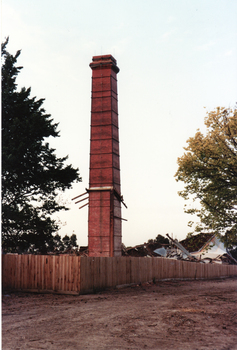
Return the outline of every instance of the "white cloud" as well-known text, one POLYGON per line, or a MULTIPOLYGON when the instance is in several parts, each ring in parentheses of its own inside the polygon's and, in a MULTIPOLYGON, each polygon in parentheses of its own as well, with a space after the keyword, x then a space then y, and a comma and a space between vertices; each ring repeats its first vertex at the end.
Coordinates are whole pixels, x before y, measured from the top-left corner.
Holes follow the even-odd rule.
POLYGON ((196 46, 195 49, 195 50, 200 51, 206 51, 211 49, 215 44, 215 42, 211 41, 210 42, 200 45, 196 46))
POLYGON ((168 23, 174 23, 172 22, 176 21, 176 17, 171 15, 171 16, 168 17, 167 22, 168 23))
POLYGON ((21 47, 27 43, 28 46, 35 44, 37 37, 39 37, 42 32, 41 28, 35 27, 29 27, 29 25, 24 22, 20 12, 18 12, 13 8, 5 3, 2 3, 2 14, 3 12, 2 21, 2 36, 5 37, 9 36, 10 39, 8 48, 10 52, 12 47, 17 43, 17 49, 21 48, 21 47))
POLYGON ((171 29, 165 32, 165 33, 161 35, 161 40, 163 41, 167 41, 175 34, 176 30, 177 29, 171 29))
POLYGON ((233 54, 233 50, 230 50, 224 53, 226 54, 223 55, 228 56, 232 56, 233 54))

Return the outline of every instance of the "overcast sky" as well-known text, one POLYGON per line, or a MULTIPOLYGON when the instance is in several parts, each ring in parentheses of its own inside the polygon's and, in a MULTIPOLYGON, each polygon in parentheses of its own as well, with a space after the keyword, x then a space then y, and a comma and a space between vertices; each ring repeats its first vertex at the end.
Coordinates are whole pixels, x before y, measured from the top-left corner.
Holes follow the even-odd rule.
POLYGON ((89 172, 89 152, 91 96, 91 70, 89 66, 93 55, 111 54, 116 58, 119 69, 118 83, 121 183, 122 194, 129 209, 123 208, 122 216, 129 221, 122 223, 123 243, 127 246, 143 243, 159 234, 173 233, 174 238, 183 239, 190 230, 186 223, 193 218, 183 212, 184 200, 176 193, 182 188, 182 184, 176 182, 174 176, 177 169, 177 158, 183 155, 187 139, 194 134, 199 127, 204 132, 204 118, 207 112, 218 106, 233 107, 237 100, 237 1, 233 0, 95 0, 20 0, 2 0, 2 41, 9 35, 8 51, 13 54, 19 49, 23 50, 17 62, 24 67, 19 76, 18 81, 19 87, 32 87, 32 97, 45 98, 44 108, 59 125, 60 138, 50 140, 50 145, 55 148, 58 156, 69 155, 69 163, 75 167, 79 167, 83 182, 74 185, 72 189, 61 195, 61 200, 69 206, 71 210, 57 215, 63 224, 60 234, 77 234, 79 245, 87 245, 88 206, 81 210, 70 199, 82 193, 88 188, 89 172))

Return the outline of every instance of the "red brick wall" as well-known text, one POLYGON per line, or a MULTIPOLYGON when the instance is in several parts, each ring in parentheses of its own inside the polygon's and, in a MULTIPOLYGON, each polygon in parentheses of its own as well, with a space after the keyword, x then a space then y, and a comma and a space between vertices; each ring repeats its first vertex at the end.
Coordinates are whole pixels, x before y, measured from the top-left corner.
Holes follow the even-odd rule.
POLYGON ((88 242, 90 256, 121 256, 121 204, 114 194, 113 187, 120 195, 120 172, 119 149, 118 112, 117 87, 117 74, 119 70, 116 64, 116 60, 110 55, 95 56, 90 66, 92 70, 92 89, 91 112, 91 129, 90 152, 89 202, 88 242), (105 187, 110 187, 110 189, 105 190, 105 187))

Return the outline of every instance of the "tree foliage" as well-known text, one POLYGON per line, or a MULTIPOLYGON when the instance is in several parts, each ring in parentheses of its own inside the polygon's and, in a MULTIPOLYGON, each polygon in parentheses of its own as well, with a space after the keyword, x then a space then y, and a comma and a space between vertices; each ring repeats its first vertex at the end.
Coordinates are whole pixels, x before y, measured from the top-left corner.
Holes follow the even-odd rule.
POLYGON ((59 234, 55 234, 57 235, 53 236, 49 243, 49 248, 50 252, 57 254, 58 253, 68 253, 73 251, 77 253, 78 249, 77 238, 75 234, 70 235, 72 236, 65 235, 62 239, 61 236, 59 234))
POLYGON ((186 200, 192 199, 200 203, 200 207, 195 209, 185 209, 185 212, 192 214, 197 214, 200 220, 194 230, 198 232, 205 230, 218 234, 227 234, 229 240, 236 241, 237 227, 237 109, 225 108, 219 108, 208 113, 205 119, 205 123, 207 130, 205 136, 198 129, 194 137, 190 137, 187 141, 188 146, 184 148, 186 151, 182 157, 178 158, 178 169, 175 175, 177 181, 183 181, 185 185, 184 190, 178 193, 186 200))
POLYGON ((161 245, 165 244, 164 245, 170 244, 169 243, 169 239, 160 234, 158 234, 155 239, 149 239, 148 242, 150 244, 157 243, 161 245))
POLYGON ((10 251, 25 251, 32 246, 44 253, 52 240, 52 233, 58 230, 59 226, 50 216, 54 213, 67 208, 57 202, 57 194, 61 191, 70 188, 74 181, 81 181, 79 170, 65 164, 68 157, 58 158, 55 154, 55 150, 51 148, 46 140, 49 137, 59 137, 57 127, 50 115, 45 113, 43 106, 44 99, 37 100, 36 97, 30 97, 31 89, 23 87, 18 92, 16 79, 22 67, 16 66, 20 51, 13 55, 7 52, 6 48, 8 39, 2 45, 2 235, 2 241, 4 249, 10 251))
POLYGON ((155 243, 165 244, 169 244, 169 240, 168 238, 163 236, 159 234, 158 234, 155 240, 155 243))

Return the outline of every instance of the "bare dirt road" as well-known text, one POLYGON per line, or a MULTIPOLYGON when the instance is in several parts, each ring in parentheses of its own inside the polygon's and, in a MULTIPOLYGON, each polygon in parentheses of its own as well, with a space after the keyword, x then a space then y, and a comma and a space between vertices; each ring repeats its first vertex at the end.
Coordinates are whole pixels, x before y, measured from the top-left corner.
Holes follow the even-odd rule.
POLYGON ((165 349, 184 350, 188 349, 229 350, 237 349, 237 279, 230 278, 223 280, 201 281, 169 281, 102 292, 91 295, 72 296, 45 294, 12 293, 2 296, 2 350, 31 350, 35 349, 60 350, 83 349, 165 349))

